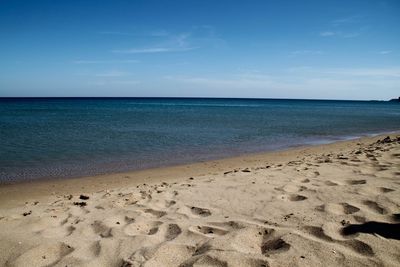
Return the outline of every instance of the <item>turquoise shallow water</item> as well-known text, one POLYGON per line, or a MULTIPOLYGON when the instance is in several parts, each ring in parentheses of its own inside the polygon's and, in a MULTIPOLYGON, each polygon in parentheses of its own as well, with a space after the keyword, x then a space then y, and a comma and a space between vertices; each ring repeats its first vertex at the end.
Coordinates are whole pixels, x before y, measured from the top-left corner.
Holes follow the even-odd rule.
POLYGON ((221 99, 126 99, 0 99, 0 182, 19 181, 29 179, 71 177, 170 165, 249 153, 280 149, 303 144, 321 143, 371 134, 400 130, 400 104, 387 102, 339 101, 221 99))

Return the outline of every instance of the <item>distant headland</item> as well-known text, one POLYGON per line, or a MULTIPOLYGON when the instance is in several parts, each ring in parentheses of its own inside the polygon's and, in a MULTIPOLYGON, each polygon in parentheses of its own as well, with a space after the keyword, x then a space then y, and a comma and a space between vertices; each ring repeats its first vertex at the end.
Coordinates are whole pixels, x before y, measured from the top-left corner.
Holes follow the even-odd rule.
POLYGON ((389 100, 389 102, 400 102, 400 97, 396 98, 394 98, 389 100))

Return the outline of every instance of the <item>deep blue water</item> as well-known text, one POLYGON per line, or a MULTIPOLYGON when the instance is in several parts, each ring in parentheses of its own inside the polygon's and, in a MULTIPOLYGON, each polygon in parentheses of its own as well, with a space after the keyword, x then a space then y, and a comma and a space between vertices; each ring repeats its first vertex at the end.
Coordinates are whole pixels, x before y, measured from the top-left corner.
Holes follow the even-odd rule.
POLYGON ((400 130, 400 104, 384 102, 340 101, 221 99, 17 99, 0 99, 0 182, 16 181, 40 178, 72 177, 169 165, 263 151, 280 149, 298 145, 323 142, 385 132, 400 130))

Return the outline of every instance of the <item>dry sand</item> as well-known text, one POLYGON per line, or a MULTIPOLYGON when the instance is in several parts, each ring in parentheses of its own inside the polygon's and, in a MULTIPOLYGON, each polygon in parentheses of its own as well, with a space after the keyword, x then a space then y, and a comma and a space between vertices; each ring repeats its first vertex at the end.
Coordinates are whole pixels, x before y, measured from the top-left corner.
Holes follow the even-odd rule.
POLYGON ((127 173, 58 181, 48 181, 0 186, 0 266, 265 266, 400 266, 400 137, 392 135, 390 140, 376 142, 380 137, 369 138, 290 150, 180 166, 127 173))

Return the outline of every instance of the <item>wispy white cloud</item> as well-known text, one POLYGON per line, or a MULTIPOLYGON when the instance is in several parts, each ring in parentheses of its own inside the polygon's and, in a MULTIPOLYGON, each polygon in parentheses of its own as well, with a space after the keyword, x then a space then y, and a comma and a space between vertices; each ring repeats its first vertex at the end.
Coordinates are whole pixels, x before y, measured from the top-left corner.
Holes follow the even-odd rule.
POLYGON ((143 32, 136 32, 138 31, 133 32, 113 31, 102 31, 98 32, 98 34, 105 35, 126 36, 130 36, 143 37, 147 36, 148 37, 164 37, 170 35, 168 31, 161 29, 162 30, 158 30, 143 32))
POLYGON ((120 71, 107 71, 109 72, 99 73, 94 75, 94 76, 99 77, 120 77, 129 75, 129 73, 120 71))
POLYGON ((331 75, 349 76, 358 77, 362 76, 373 77, 399 78, 400 78, 400 67, 375 68, 328 68, 320 69, 322 68, 302 67, 298 67, 294 68, 291 68, 287 70, 292 73, 305 74, 311 74, 312 76, 331 75))
POLYGON ((128 59, 126 60, 76 60, 72 62, 75 64, 122 64, 137 63, 141 61, 137 60, 132 60, 128 59))
POLYGON ((345 17, 332 20, 331 23, 331 25, 336 26, 341 26, 345 24, 349 24, 358 23, 361 21, 362 17, 361 15, 353 15, 351 16, 345 17))
POLYGON ((141 37, 147 37, 141 39, 140 42, 146 45, 124 48, 117 48, 110 51, 114 53, 125 54, 149 54, 158 53, 181 52, 195 50, 205 46, 218 48, 219 47, 226 46, 226 42, 217 36, 215 28, 210 25, 203 25, 191 27, 189 31, 177 34, 172 33, 162 29, 160 30, 155 30, 140 34, 135 34, 126 32, 110 31, 100 32, 101 34, 114 35, 133 35, 141 37))
POLYGON ((135 48, 123 50, 114 50, 111 52, 115 53, 134 54, 139 54, 156 53, 175 52, 186 51, 193 50, 198 48, 200 47, 149 47, 145 48, 135 48))
POLYGON ((293 51, 289 54, 293 56, 300 55, 322 55, 324 52, 320 50, 295 50, 297 51, 293 51))
POLYGON ((320 36, 327 37, 336 35, 338 33, 331 31, 323 31, 325 32, 320 32, 320 36))
POLYGON ((400 78, 400 67, 397 67, 393 68, 355 68, 333 69, 323 71, 324 73, 331 74, 349 75, 352 76, 365 76, 372 77, 370 76, 381 77, 385 77, 400 78))
POLYGON ((182 83, 191 84, 202 86, 209 88, 241 89, 250 88, 264 88, 264 87, 272 84, 272 81, 269 76, 261 77, 263 76, 253 77, 248 77, 241 75, 237 75, 239 76, 235 76, 228 78, 211 78, 205 77, 171 76, 165 76, 164 78, 168 80, 182 83))
POLYGON ((163 37, 168 36, 170 35, 168 31, 164 30, 154 30, 156 31, 152 31, 148 34, 155 37, 163 37))
POLYGON ((349 38, 353 38, 361 35, 361 31, 350 32, 334 31, 324 31, 319 33, 319 35, 322 37, 334 37, 349 38))
POLYGON ((318 36, 325 37, 332 37, 349 38, 353 38, 359 36, 368 29, 368 27, 360 25, 362 21, 362 16, 358 15, 354 15, 348 17, 340 18, 330 21, 329 24, 328 30, 321 31, 318 36), (353 25, 348 25, 350 24, 355 24, 353 25), (351 28, 353 29, 348 29, 351 28))
POLYGON ((113 31, 102 31, 97 33, 100 33, 98 34, 109 35, 125 36, 134 36, 135 34, 127 32, 113 31))
POLYGON ((390 50, 384 50, 377 52, 382 55, 384 55, 392 53, 392 51, 390 50))
POLYGON ((354 38, 360 36, 362 34, 361 31, 359 31, 357 32, 341 33, 340 36, 342 36, 344 38, 354 38))
POLYGON ((118 80, 116 81, 111 81, 110 83, 116 84, 127 85, 133 85, 140 84, 141 82, 137 80, 118 80))
POLYGON ((168 39, 163 42, 153 45, 146 47, 138 47, 127 49, 120 49, 112 50, 113 53, 134 54, 143 54, 156 53, 179 52, 189 51, 192 50, 197 49, 200 47, 191 45, 190 37, 190 33, 182 33, 174 36, 168 35, 168 39))
POLYGON ((219 36, 215 27, 211 25, 197 25, 199 26, 194 26, 192 27, 191 36, 192 41, 197 44, 197 46, 205 47, 222 48, 226 48, 228 44, 227 44, 226 40, 225 40, 219 36))
POLYGON ((89 85, 100 86, 113 85, 130 86, 140 84, 141 82, 137 80, 103 80, 99 81, 89 81, 88 83, 89 85))
POLYGON ((306 67, 297 67, 284 70, 266 73, 259 72, 253 73, 244 73, 228 74, 224 77, 175 76, 165 76, 164 78, 178 87, 193 90, 210 91, 217 95, 226 95, 226 91, 229 90, 230 96, 243 96, 243 92, 250 93, 255 97, 275 97, 310 98, 347 99, 381 99, 390 98, 391 94, 395 94, 397 89, 400 85, 400 67, 386 68, 328 68, 324 69, 305 66, 306 67), (364 93, 368 91, 368 95, 364 93))

